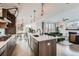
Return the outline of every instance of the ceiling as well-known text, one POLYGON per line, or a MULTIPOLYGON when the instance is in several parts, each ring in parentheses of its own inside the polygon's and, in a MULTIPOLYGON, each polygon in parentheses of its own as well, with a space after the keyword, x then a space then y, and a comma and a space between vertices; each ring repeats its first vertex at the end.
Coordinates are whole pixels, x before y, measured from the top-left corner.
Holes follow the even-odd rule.
MULTIPOLYGON (((20 10, 20 14, 23 14, 18 16, 20 17, 21 15, 23 19, 24 18, 25 21, 27 21, 27 19, 33 19, 34 14, 33 11, 34 10, 36 10, 35 16, 36 14, 36 20, 40 19, 41 9, 41 4, 39 3, 2 3, 1 2, 0 7, 5 8, 9 8, 16 7, 20 10)), ((55 15, 68 11, 76 8, 79 7, 79 4, 75 3, 65 4, 67 3, 45 3, 44 8, 44 16, 42 17, 47 18, 54 17, 55 15)), ((28 22, 29 22, 29 21, 28 20, 28 22)))

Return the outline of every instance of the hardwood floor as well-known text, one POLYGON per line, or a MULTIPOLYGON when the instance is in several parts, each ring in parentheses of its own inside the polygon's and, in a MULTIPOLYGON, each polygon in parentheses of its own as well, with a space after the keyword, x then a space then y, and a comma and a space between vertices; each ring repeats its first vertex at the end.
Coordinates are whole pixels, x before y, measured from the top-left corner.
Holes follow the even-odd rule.
POLYGON ((79 56, 79 45, 74 44, 68 45, 57 44, 57 56, 79 56))
POLYGON ((25 39, 21 39, 18 37, 16 44, 16 46, 13 52, 12 56, 32 56, 33 55, 31 50, 30 49, 26 40, 25 39))

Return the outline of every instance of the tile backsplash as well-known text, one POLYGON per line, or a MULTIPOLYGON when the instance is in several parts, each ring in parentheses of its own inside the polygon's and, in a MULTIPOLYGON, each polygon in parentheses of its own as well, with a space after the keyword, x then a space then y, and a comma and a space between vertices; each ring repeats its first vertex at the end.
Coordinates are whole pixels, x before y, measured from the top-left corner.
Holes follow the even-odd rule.
POLYGON ((0 28, 0 35, 5 35, 5 29, 4 28, 0 28))

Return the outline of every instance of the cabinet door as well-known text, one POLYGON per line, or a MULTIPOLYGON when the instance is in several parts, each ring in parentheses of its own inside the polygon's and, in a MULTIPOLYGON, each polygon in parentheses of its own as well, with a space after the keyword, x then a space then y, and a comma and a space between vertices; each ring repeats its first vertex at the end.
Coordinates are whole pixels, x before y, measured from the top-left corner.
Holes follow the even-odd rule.
POLYGON ((34 42, 32 37, 31 36, 30 42, 30 46, 33 52, 34 48, 34 42))
POLYGON ((35 41, 37 40, 32 37, 30 37, 30 46, 34 55, 37 56, 39 55, 39 51, 38 48, 39 50, 38 41, 35 41))
POLYGON ((0 56, 6 56, 7 54, 7 45, 4 45, 0 50, 0 56))
POLYGON ((11 45, 10 40, 7 44, 7 56, 10 56, 10 51, 11 53, 10 48, 11 50, 11 45))
POLYGON ((54 38, 53 40, 49 40, 40 42, 39 45, 39 55, 42 56, 55 56, 56 54, 56 40, 54 38))
POLYGON ((27 40, 28 44, 29 46, 30 44, 30 39, 27 40))
POLYGON ((11 56, 15 46, 15 40, 14 39, 10 39, 10 40, 7 44, 7 55, 10 56, 11 56))
POLYGON ((39 48, 38 44, 34 43, 34 51, 33 51, 35 56, 39 56, 39 48))
POLYGON ((35 40, 37 39, 34 39, 34 43, 33 44, 34 50, 33 51, 35 56, 38 56, 39 54, 39 42, 35 40))

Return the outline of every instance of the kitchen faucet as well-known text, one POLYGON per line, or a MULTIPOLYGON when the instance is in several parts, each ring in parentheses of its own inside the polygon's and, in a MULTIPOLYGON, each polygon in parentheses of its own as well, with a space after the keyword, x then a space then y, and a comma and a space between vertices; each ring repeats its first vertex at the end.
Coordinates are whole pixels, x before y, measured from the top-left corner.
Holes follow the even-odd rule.
POLYGON ((41 34, 41 30, 39 29, 37 29, 37 32, 40 36, 41 34))

